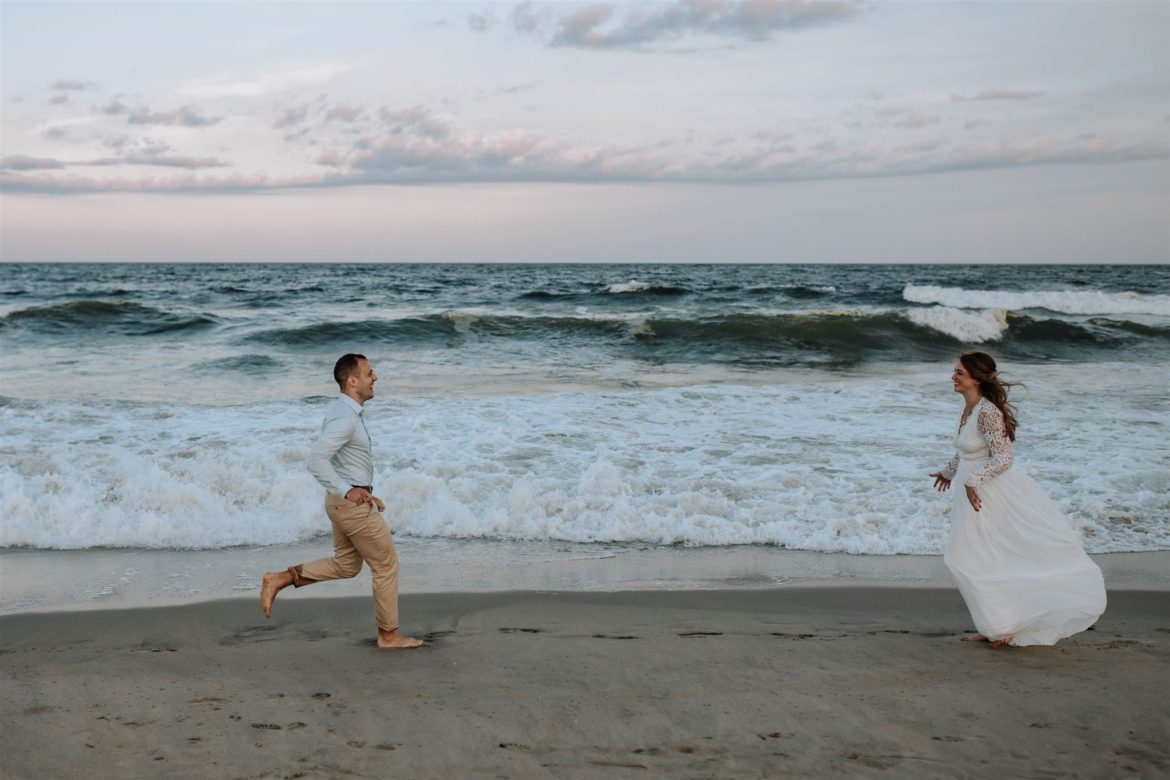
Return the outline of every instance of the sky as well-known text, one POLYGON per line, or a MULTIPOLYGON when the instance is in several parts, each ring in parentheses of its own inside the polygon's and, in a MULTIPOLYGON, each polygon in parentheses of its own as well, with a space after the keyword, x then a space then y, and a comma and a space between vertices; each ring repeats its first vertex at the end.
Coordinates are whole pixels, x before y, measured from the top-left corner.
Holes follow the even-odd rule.
POLYGON ((850 0, 681 0, 669 2, 427 2, 0 2, 0 261, 316 262, 1170 262, 1170 4, 1163 2, 854 2, 850 0))

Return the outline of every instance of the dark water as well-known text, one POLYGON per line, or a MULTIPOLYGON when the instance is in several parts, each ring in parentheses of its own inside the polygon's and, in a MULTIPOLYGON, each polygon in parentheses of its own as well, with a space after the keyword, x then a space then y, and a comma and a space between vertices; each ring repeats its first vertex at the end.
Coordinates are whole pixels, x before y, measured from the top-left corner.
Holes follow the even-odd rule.
POLYGON ((282 357, 356 350, 408 353, 442 348, 473 362, 524 359, 548 363, 615 360, 774 366, 853 367, 873 361, 932 361, 981 344, 1009 360, 1159 359, 1170 353, 1170 266, 485 265, 68 265, 4 265, 0 294, 0 339, 23 348, 85 343, 146 349, 181 343, 198 372, 261 371, 280 368, 282 357))

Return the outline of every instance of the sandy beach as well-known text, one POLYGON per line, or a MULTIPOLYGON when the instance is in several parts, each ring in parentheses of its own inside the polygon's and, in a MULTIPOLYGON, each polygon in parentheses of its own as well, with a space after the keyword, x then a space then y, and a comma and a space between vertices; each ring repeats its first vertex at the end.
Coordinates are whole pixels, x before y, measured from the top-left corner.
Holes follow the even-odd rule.
POLYGON ((429 641, 418 651, 382 653, 371 645, 369 598, 281 597, 269 622, 251 598, 160 608, 8 615, 0 618, 4 708, 0 737, 0 772, 5 778, 596 777, 1152 777, 1170 770, 1165 680, 1170 672, 1170 592, 1133 590, 1110 593, 1110 607, 1096 628, 1050 648, 1000 649, 957 641, 971 627, 958 593, 950 589, 838 588, 628 592, 536 592, 415 594, 402 597, 404 627, 429 641))

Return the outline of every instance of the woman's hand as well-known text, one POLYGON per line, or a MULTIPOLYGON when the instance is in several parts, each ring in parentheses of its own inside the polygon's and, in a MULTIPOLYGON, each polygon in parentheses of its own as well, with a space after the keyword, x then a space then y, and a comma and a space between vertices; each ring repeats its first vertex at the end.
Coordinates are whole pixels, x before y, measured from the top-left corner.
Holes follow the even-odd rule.
POLYGON ((928 475, 935 478, 934 486, 937 491, 944 492, 950 488, 951 480, 943 476, 941 472, 938 472, 928 475))
POLYGON ((965 486, 967 497, 971 505, 976 512, 979 512, 981 508, 981 499, 974 487, 969 486, 965 486))

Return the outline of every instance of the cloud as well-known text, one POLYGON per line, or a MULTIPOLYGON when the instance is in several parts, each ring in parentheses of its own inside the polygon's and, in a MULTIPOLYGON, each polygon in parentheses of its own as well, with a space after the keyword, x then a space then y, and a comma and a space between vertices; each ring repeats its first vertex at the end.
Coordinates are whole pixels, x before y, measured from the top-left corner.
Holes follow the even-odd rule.
POLYGON ((118 157, 71 161, 66 161, 50 158, 40 158, 23 155, 11 155, 0 158, 0 170, 18 172, 56 170, 83 166, 106 167, 129 165, 189 169, 222 168, 231 165, 223 160, 170 154, 170 146, 161 142, 144 139, 134 142, 125 135, 103 139, 103 145, 118 151, 118 157))
POLYGON ((517 94, 535 89, 539 84, 541 82, 535 81, 526 82, 512 85, 503 86, 499 88, 499 92, 502 94, 512 95, 517 94))
MULTIPOLYGON (((594 49, 638 48, 651 44, 673 41, 686 36, 713 36, 749 41, 769 40, 775 32, 797 29, 846 19, 859 14, 864 6, 850 0, 675 0, 674 2, 624 6, 613 3, 596 3, 559 10, 526 2, 515 6, 511 15, 512 26, 518 34, 542 38, 549 46, 594 49)), ((481 16, 469 19, 470 28, 483 33, 495 25, 481 16)))
POLYGON ((69 94, 56 94, 48 101, 50 105, 63 105, 69 103, 69 94))
MULTIPOLYGON (((1061 164, 1105 164, 1143 160, 1166 160, 1170 154, 1165 138, 1132 143, 1089 134, 989 142, 962 133, 907 139, 904 135, 827 133, 819 125, 793 126, 716 138, 653 139, 637 144, 591 143, 521 128, 486 134, 459 127, 424 105, 365 111, 364 131, 320 148, 307 158, 321 167, 316 174, 295 176, 243 175, 229 172, 197 176, 194 171, 231 167, 220 159, 183 155, 156 141, 111 137, 104 142, 119 153, 115 158, 66 163, 50 159, 16 156, 5 158, 0 183, 8 191, 72 193, 89 191, 228 192, 389 184, 514 183, 696 183, 745 184, 900 176, 1061 164), (151 166, 184 170, 182 176, 85 178, 57 170, 82 166, 151 166)), ((934 124, 935 118, 899 110, 888 120, 934 124)))
POLYGON ((938 124, 942 121, 939 117, 918 112, 910 112, 893 122, 894 127, 906 129, 915 129, 938 124))
POLYGON ((66 164, 58 160, 47 158, 40 158, 23 155, 8 155, 0 158, 0 170, 11 171, 27 171, 61 169, 65 168, 66 164))
POLYGON ((154 112, 149 107, 142 105, 135 108, 131 108, 115 99, 101 109, 104 114, 115 116, 120 115, 126 115, 128 124, 149 125, 161 125, 195 127, 215 125, 222 121, 222 117, 206 117, 201 115, 189 106, 182 106, 172 111, 166 112, 154 112))
POLYGON ((154 112, 144 106, 131 111, 128 116, 128 123, 133 124, 143 124, 194 127, 209 126, 217 124, 222 121, 222 117, 206 117, 199 114, 189 106, 182 106, 172 111, 166 112, 154 112))
POLYGON ((489 13, 483 13, 481 14, 473 14, 468 17, 468 26, 472 31, 479 32, 485 32, 497 24, 497 20, 493 14, 489 13))
POLYGON ((304 121, 307 117, 309 112, 310 104, 303 105, 286 109, 282 115, 273 123, 273 128, 282 129, 294 126, 304 121))
POLYGON ((394 110, 382 108, 379 113, 379 118, 382 124, 395 134, 413 134, 431 138, 440 139, 447 138, 451 131, 449 124, 436 116, 428 109, 422 106, 417 105, 406 109, 394 110))
POLYGON ((99 86, 96 82, 85 80, 59 79, 50 85, 50 89, 61 91, 82 91, 99 88, 99 86))
POLYGON ((1041 97, 1046 93, 1042 91, 1029 91, 997 89, 981 91, 972 95, 965 95, 953 94, 950 99, 955 102, 984 101, 1023 101, 1035 99, 1041 97))
POLYGON ((365 112, 362 107, 348 104, 336 104, 325 112, 323 119, 325 123, 336 121, 351 123, 355 122, 361 118, 365 112))
POLYGON ((230 163, 214 158, 198 158, 189 156, 152 154, 148 152, 136 152, 115 158, 107 158, 79 163, 81 165, 104 166, 134 165, 170 168, 179 168, 192 170, 197 169, 230 167, 230 163))

